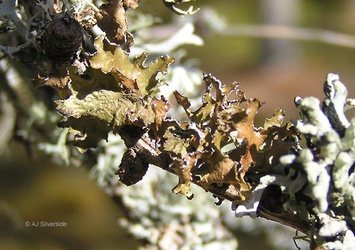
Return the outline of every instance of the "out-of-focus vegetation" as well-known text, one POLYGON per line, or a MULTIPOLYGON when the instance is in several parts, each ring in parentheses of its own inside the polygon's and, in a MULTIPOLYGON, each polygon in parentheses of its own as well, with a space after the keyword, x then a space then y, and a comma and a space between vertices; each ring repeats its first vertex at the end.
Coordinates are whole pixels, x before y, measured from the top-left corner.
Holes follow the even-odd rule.
MULTIPOLYGON (((216 24, 225 25, 231 29, 240 25, 257 25, 276 24, 350 34, 354 34, 353 28, 355 5, 352 1, 284 1, 292 3, 292 8, 287 11, 287 4, 283 5, 278 1, 267 1, 276 8, 268 10, 264 1, 204 1, 198 0, 193 4, 201 9, 194 17, 173 15, 159 0, 142 0, 139 7, 143 13, 150 13, 164 20, 160 25, 167 23, 175 25, 189 18, 196 19, 196 33, 204 39, 204 45, 199 47, 189 45, 185 46, 187 53, 183 60, 197 59, 199 68, 204 72, 210 72, 227 84, 236 80, 242 82, 243 91, 250 97, 256 97, 266 102, 259 111, 261 117, 272 114, 275 108, 279 106, 286 110, 286 118, 297 117, 298 113, 293 103, 294 96, 322 96, 322 84, 325 75, 329 72, 340 74, 343 82, 352 83, 355 78, 353 67, 355 60, 354 53, 355 49, 323 43, 319 41, 300 41, 296 39, 274 40, 271 33, 268 39, 256 36, 226 34, 208 28, 206 22, 209 18, 216 24), (271 18, 281 16, 278 20, 271 18)), ((126 234, 116 221, 122 216, 113 201, 97 187, 95 181, 88 179, 88 172, 83 168, 53 166, 49 157, 38 152, 28 153, 23 143, 18 143, 15 135, 8 146, 1 145, 0 172, 0 227, 1 233, 0 244, 5 249, 23 248, 38 249, 75 249, 79 248, 92 249, 102 248, 109 249, 137 249, 137 243, 126 234), (34 222, 67 222, 67 227, 25 227, 25 221, 34 222), (30 161, 30 155, 36 156, 30 161)), ((250 242, 254 244, 256 235, 264 239, 273 237, 262 231, 252 234, 247 229, 239 230, 235 228, 235 234, 239 235, 238 240, 241 249, 251 249, 250 242)), ((163 37, 168 33, 173 34, 176 30, 156 25, 152 30, 163 37)), ((37 95, 42 98, 52 90, 37 90, 37 95)), ((284 249, 269 242, 263 244, 263 248, 270 244, 270 249, 284 249)), ((0 35, 2 45, 6 45, 8 36, 4 33, 0 35)), ((354 85, 348 84, 349 96, 354 96, 354 85)), ((31 85, 28 75, 33 76, 33 72, 20 76, 31 85)), ((26 95, 17 101, 25 101, 26 95)), ((154 40, 149 33, 147 39, 154 40)))

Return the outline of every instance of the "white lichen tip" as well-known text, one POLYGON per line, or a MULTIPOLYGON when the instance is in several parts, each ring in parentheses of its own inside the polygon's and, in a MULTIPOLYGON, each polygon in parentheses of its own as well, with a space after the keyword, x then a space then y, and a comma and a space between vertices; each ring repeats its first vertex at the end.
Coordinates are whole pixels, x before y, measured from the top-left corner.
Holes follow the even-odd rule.
POLYGON ((294 100, 294 102, 297 108, 302 102, 302 98, 298 96, 296 96, 294 100))
POLYGON ((327 222, 323 224, 321 228, 319 230, 319 235, 323 237, 333 237, 347 230, 346 222, 344 221, 338 221, 327 218, 326 220, 327 222))
POLYGON ((345 85, 339 80, 339 76, 335 74, 328 74, 327 80, 324 84, 324 93, 326 97, 323 102, 322 108, 324 113, 329 119, 331 123, 333 128, 339 133, 341 137, 344 135, 345 130, 350 124, 346 117, 344 113, 347 103, 347 99, 348 91, 345 85))
POLYGON ((331 83, 332 82, 336 80, 340 80, 339 75, 338 74, 330 73, 327 75, 327 82, 331 83))
POLYGON ((308 97, 299 102, 297 107, 301 113, 304 119, 304 123, 300 122, 297 122, 296 126, 300 131, 301 133, 306 134, 310 134, 316 136, 316 135, 320 137, 331 130, 331 126, 328 119, 321 110, 319 106, 320 102, 317 98, 313 97, 308 97))

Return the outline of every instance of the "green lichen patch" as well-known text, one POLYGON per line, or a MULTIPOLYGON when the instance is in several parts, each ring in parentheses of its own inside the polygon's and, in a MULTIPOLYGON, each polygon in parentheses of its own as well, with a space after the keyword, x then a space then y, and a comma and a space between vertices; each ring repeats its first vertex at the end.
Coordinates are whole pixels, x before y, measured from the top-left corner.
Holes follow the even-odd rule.
POLYGON ((189 180, 193 180, 208 191, 215 185, 220 186, 233 186, 238 194, 238 199, 244 201, 250 196, 251 186, 244 178, 248 171, 256 172, 269 170, 273 161, 277 161, 280 156, 294 146, 293 131, 289 130, 292 126, 288 125, 281 127, 284 115, 283 109, 277 109, 273 117, 265 121, 264 127, 258 129, 254 125, 254 119, 262 103, 257 99, 247 99, 244 94, 239 88, 241 83, 235 82, 230 85, 224 85, 216 78, 211 75, 205 75, 204 80, 206 87, 201 106, 194 111, 191 110, 191 104, 188 98, 177 92, 174 93, 177 101, 183 108, 190 119, 190 125, 184 128, 180 127, 176 131, 183 131, 190 136, 182 137, 183 132, 179 132, 179 138, 173 137, 166 140, 166 150, 179 148, 178 153, 183 158, 182 164, 175 164, 174 169, 180 178, 179 184, 175 190, 180 190, 180 185, 184 186, 184 193, 188 193, 186 189, 189 180))
POLYGON ((110 73, 115 77, 117 81, 123 85, 126 89, 139 91, 144 96, 154 93, 157 93, 159 87, 163 82, 157 79, 158 72, 165 74, 170 64, 174 62, 173 58, 169 56, 163 56, 150 63, 146 67, 145 62, 147 58, 147 54, 145 53, 131 61, 128 54, 117 45, 113 50, 105 50, 104 41, 104 36, 99 36, 95 42, 95 47, 97 51, 90 60, 91 66, 96 69, 100 69, 106 74, 110 73))

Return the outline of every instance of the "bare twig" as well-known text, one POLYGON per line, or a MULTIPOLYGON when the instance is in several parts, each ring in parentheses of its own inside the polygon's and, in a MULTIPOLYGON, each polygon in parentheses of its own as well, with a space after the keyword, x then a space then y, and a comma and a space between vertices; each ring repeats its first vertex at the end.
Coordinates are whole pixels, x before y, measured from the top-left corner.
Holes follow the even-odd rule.
POLYGON ((355 36, 326 30, 305 28, 277 25, 245 25, 239 24, 237 25, 229 25, 224 29, 218 32, 220 35, 235 36, 242 36, 259 38, 274 39, 294 40, 307 41, 312 41, 324 43, 342 47, 351 48, 355 48, 355 36))

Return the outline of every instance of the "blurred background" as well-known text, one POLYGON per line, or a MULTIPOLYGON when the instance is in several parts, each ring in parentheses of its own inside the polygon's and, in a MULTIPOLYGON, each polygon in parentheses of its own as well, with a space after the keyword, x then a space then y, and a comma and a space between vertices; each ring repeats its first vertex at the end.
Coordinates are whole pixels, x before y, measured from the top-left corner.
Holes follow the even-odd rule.
MULTIPOLYGON (((142 13, 149 13, 160 18, 161 22, 154 26, 146 36, 163 37, 175 32, 174 27, 191 20, 195 25, 196 33, 205 41, 203 46, 184 45, 186 52, 184 60, 194 60, 194 65, 200 68, 202 72, 211 73, 226 84, 236 81, 243 82, 242 89, 249 98, 258 98, 265 103, 259 111, 260 126, 265 118, 272 116, 276 107, 282 107, 286 112, 286 121, 299 118, 293 103, 294 96, 314 96, 323 99, 323 83, 330 72, 339 74, 341 80, 348 88, 350 98, 355 96, 355 73, 354 69, 355 57, 355 1, 343 0, 336 1, 324 0, 254 0, 244 1, 240 0, 228 1, 197 0, 193 5, 202 9, 193 17, 175 15, 158 0, 142 0, 139 8, 142 13)), ((35 152, 35 157, 30 158, 25 146, 14 139, 4 146, 6 134, 0 136, 2 147, 0 158, 0 249, 137 249, 139 245, 118 223, 118 219, 123 217, 123 213, 108 195, 99 188, 96 181, 89 177, 89 171, 83 167, 63 166, 56 164, 44 153, 35 152), (56 222, 61 224, 55 227, 35 225, 42 222, 56 222)), ((286 244, 273 239, 279 238, 284 228, 276 228, 272 222, 261 222, 267 230, 261 230, 256 226, 243 227, 240 219, 235 219, 233 231, 237 238, 239 249, 288 249, 293 246, 292 237, 296 233, 290 229, 286 244)), ((2 109, 2 117, 7 114, 2 109)), ((31 83, 25 76, 24 81, 31 83)))

